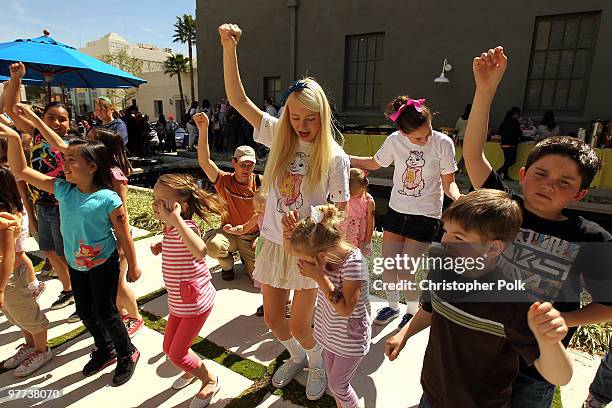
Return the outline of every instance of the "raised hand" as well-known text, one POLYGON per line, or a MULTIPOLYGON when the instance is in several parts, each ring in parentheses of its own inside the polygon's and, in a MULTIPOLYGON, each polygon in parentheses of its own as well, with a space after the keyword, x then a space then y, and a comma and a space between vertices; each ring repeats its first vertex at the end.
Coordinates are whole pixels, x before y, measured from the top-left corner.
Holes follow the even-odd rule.
POLYGON ((502 78, 507 67, 507 58, 503 51, 503 47, 499 46, 494 49, 489 49, 488 52, 483 53, 478 57, 474 58, 473 63, 473 69, 477 90, 494 93, 502 79, 502 78))
POLYGON ((545 303, 535 302, 528 311, 528 324, 535 337, 539 344, 554 344, 562 340, 568 334, 568 328, 565 321, 560 312, 553 307, 550 303, 546 302, 545 303))
POLYGON ((220 38, 222 46, 233 46, 237 45, 239 41, 242 34, 242 31, 237 24, 226 23, 219 26, 218 31, 220 35, 220 38))
POLYGON ((12 113, 30 120, 38 118, 29 105, 21 103, 16 103, 12 113))
POLYGON ((25 76, 26 72, 26 69, 23 63, 19 62, 10 65, 9 68, 10 73, 11 77, 19 79, 21 79, 25 76))
POLYGON ((197 128, 198 127, 208 128, 209 123, 209 119, 205 113, 204 112, 200 112, 193 115, 193 119, 196 124, 197 128))

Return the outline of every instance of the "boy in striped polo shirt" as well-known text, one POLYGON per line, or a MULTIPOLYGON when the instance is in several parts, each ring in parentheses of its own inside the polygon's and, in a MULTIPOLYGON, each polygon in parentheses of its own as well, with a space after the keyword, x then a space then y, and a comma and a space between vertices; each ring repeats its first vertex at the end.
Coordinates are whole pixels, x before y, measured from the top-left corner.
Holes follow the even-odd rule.
POLYGON ((444 233, 443 240, 445 266, 448 259, 455 260, 455 270, 442 269, 430 271, 426 279, 429 286, 437 288, 424 293, 423 306, 409 323, 399 332, 387 341, 385 353, 390 360, 395 360, 409 338, 430 326, 429 340, 425 354, 421 377, 423 393, 419 407, 508 407, 511 397, 513 380, 518 375, 520 359, 529 365, 534 365, 543 377, 553 384, 562 385, 569 383, 572 373, 571 362, 561 342, 568 329, 559 312, 549 303, 527 303, 524 294, 509 288, 507 280, 496 265, 496 260, 518 233, 522 220, 520 205, 506 193, 496 190, 482 189, 457 199, 443 214, 444 233), (492 289, 468 291, 460 289, 475 283, 492 289), (466 259, 475 259, 473 268, 463 267, 459 270, 458 265, 467 265, 466 259), (439 290, 440 284, 446 284, 452 290, 439 290))

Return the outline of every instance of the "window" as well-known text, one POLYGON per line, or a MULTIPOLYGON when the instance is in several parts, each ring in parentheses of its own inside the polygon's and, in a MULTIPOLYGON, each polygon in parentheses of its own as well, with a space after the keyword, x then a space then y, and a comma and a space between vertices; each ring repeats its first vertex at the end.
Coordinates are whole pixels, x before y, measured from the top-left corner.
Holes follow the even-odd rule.
POLYGON ((375 33, 371 34, 346 36, 345 59, 344 96, 344 106, 348 109, 366 109, 379 110, 381 105, 382 76, 383 72, 384 54, 384 33, 375 33))
POLYGON ((586 93, 600 20, 600 12, 571 14, 540 17, 536 17, 529 72, 525 97, 525 106, 527 110, 549 110, 582 112, 584 107, 586 93))
POLYGON ((154 100, 154 115, 157 119, 159 116, 159 115, 163 114, 163 101, 161 100, 154 100))
POLYGON ((272 97, 274 99, 275 103, 280 104, 281 90, 281 80, 279 76, 273 77, 264 77, 264 98, 272 97))

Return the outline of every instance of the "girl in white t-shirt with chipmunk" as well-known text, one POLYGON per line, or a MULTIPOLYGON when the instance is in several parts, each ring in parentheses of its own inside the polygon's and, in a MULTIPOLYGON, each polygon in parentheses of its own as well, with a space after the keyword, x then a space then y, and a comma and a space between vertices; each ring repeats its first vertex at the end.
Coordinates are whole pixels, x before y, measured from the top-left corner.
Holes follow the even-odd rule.
MULTIPOLYGON (((383 257, 396 259, 396 255, 418 258, 426 251, 438 231, 442 209, 444 194, 454 200, 461 196, 453 175, 457 170, 453 141, 447 136, 432 129, 432 113, 425 103, 425 99, 413 99, 406 96, 399 96, 389 103, 386 110, 386 116, 396 124, 398 130, 390 135, 373 157, 361 157, 351 156, 351 164, 356 167, 368 170, 374 170, 394 164, 393 188, 390 196, 389 209, 383 223, 383 257)), ((389 306, 379 310, 374 323, 382 325, 399 316, 399 290, 386 290, 389 306)), ((415 270, 410 270, 411 262, 402 263, 401 268, 384 268, 383 281, 388 284, 403 281, 415 282, 415 270)), ((418 292, 414 290, 404 290, 408 307, 398 327, 403 327, 418 310, 418 292)))

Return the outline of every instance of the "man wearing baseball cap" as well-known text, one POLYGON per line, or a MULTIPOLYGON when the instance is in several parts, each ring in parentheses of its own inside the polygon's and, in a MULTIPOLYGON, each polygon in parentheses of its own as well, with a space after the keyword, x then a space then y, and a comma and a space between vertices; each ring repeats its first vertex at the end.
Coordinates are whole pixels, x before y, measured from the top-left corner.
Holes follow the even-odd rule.
POLYGON ((253 173, 256 160, 254 148, 245 145, 237 147, 231 161, 235 172, 230 173, 220 170, 210 157, 210 151, 208 143, 208 120, 205 114, 197 113, 193 117, 199 130, 200 140, 198 147, 198 161, 201 167, 214 186, 217 192, 226 202, 228 206, 228 218, 222 220, 223 227, 218 229, 209 231, 204 238, 207 248, 209 257, 217 259, 222 268, 222 278, 227 281, 235 278, 233 253, 238 251, 244 263, 246 272, 251 275, 254 269, 255 251, 254 241, 259 235, 258 225, 254 226, 245 230, 244 225, 254 216, 253 198, 256 191, 261 185, 261 176, 253 173))

